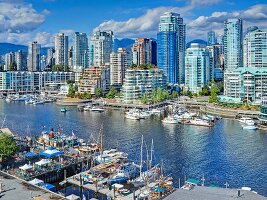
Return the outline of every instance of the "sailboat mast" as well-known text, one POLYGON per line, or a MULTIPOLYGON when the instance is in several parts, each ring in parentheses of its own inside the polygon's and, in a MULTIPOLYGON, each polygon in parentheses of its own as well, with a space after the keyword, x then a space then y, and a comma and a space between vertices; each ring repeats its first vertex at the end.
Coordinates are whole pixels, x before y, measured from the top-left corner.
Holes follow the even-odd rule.
POLYGON ((152 168, 152 164, 153 154, 153 138, 151 144, 151 149, 150 162, 150 170, 152 168))
POLYGON ((101 154, 103 154, 103 123, 100 130, 100 146, 101 154))
POLYGON ((143 134, 142 137, 141 146, 140 159, 140 177, 141 177, 143 162, 143 134))

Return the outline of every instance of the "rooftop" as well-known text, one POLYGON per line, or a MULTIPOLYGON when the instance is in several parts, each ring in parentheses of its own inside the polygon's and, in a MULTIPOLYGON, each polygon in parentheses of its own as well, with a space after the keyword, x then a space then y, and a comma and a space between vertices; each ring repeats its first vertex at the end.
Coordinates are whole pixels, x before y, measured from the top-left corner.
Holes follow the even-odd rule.
POLYGON ((63 197, 57 194, 50 192, 38 187, 29 184, 25 181, 20 180, 7 175, 1 172, 0 171, 1 181, 3 183, 3 187, 2 188, 3 192, 0 193, 0 196, 1 200, 8 200, 27 199, 34 199, 33 197, 46 200, 49 199, 59 200, 60 199, 64 199, 63 197), (19 194, 19 199, 18 197, 19 194))
POLYGON ((239 198, 238 195, 238 189, 230 189, 222 188, 206 187, 197 186, 190 190, 180 189, 178 189, 173 193, 165 198, 163 199, 166 200, 186 200, 184 199, 191 200, 233 200, 231 199, 239 200, 237 199, 244 200, 267 200, 267 198, 250 191, 240 190, 241 192, 239 198))

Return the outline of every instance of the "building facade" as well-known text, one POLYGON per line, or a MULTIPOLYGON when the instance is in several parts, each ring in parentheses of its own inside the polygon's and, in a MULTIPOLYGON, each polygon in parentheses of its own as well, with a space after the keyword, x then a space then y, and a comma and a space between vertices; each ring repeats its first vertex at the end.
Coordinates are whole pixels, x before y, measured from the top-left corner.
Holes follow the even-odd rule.
POLYGON ((63 33, 58 33, 55 37, 55 64, 57 65, 61 65, 63 66, 68 65, 68 36, 67 36, 63 33))
POLYGON ((188 90, 194 93, 196 93, 200 92, 205 85, 210 81, 210 57, 209 50, 206 48, 200 47, 200 45, 196 43, 192 43, 190 49, 189 47, 186 51, 185 64, 185 75, 186 73, 185 80, 185 85, 188 90))
POLYGON ((243 62, 242 54, 243 30, 242 20, 240 19, 229 19, 224 22, 224 48, 225 70, 233 70, 243 66, 242 62, 243 62))
POLYGON ((76 72, 80 72, 84 69, 88 67, 88 41, 86 33, 83 33, 75 32, 74 36, 73 47, 73 63, 72 70, 76 72))
POLYGON ((5 64, 4 66, 4 70, 7 71, 11 70, 11 65, 15 64, 15 53, 13 52, 8 52, 10 53, 6 53, 4 57, 5 64))
POLYGON ((167 85, 167 80, 166 76, 163 71, 157 68, 150 69, 146 70, 144 70, 137 68, 127 68, 126 73, 124 81, 122 88, 122 101, 125 103, 137 103, 139 102, 141 97, 145 94, 147 95, 150 100, 151 98, 152 90, 155 89, 155 90, 159 87, 163 89, 165 89, 167 85))
POLYGON ((39 44, 35 41, 35 42, 30 43, 28 47, 28 51, 27 66, 28 71, 40 71, 40 67, 41 63, 40 65, 41 57, 41 45, 39 44))
POLYGON ((215 45, 217 43, 216 36, 216 35, 214 31, 209 31, 207 34, 207 45, 215 45))
POLYGON ((26 53, 21 51, 20 49, 19 51, 15 52, 15 61, 17 66, 17 70, 22 71, 26 71, 27 69, 27 57, 26 53))
POLYGON ((93 35, 90 42, 89 59, 89 65, 92 66, 102 66, 109 62, 110 60, 110 54, 112 53, 113 49, 113 32, 111 31, 96 31, 93 35))
POLYGON ((120 88, 123 82, 125 76, 125 72, 127 68, 131 65, 130 58, 130 56, 126 49, 122 48, 119 48, 117 53, 114 52, 110 54, 110 82, 111 86, 116 86, 114 87, 120 88))
POLYGON ((134 43, 131 50, 132 50, 132 60, 133 64, 135 64, 139 66, 143 64, 152 64, 152 42, 150 39, 146 38, 137 38, 134 43))
POLYGON ((173 84, 183 84, 185 80, 185 59, 184 61, 185 53, 185 36, 186 38, 185 29, 185 24, 183 23, 183 19, 179 14, 175 13, 168 12, 161 16, 160 19, 159 30, 157 36, 157 64, 159 68, 163 70, 167 78, 168 83, 173 84))
POLYGON ((215 73, 215 69, 220 68, 221 68, 220 53, 220 45, 210 45, 208 46, 207 47, 208 51, 209 51, 210 60, 209 62, 210 66, 209 68, 210 70, 209 75, 210 73, 209 80, 214 80, 215 73))
POLYGON ((267 68, 267 31, 265 30, 261 30, 256 27, 255 27, 249 31, 248 32, 244 38, 243 47, 243 61, 244 67, 256 67, 261 68, 263 67, 267 68))
POLYGON ((238 69, 231 71, 225 72, 224 77, 224 96, 229 97, 227 98, 239 99, 240 102, 249 102, 260 103, 261 98, 267 94, 267 69, 262 68, 248 67, 249 68, 244 68, 238 69))
POLYGON ((69 80, 74 80, 75 76, 76 75, 72 72, 39 72, 19 71, 10 71, 6 72, 0 72, 0 92, 17 92, 28 93, 45 91, 49 91, 58 92, 60 88, 61 85, 65 85, 68 79, 69 80))
POLYGON ((101 88, 103 93, 106 93, 109 89, 109 80, 110 72, 108 67, 91 67, 89 68, 84 70, 82 76, 79 81, 79 85, 78 89, 79 93, 89 92, 90 94, 94 95, 95 93, 97 88, 101 88))

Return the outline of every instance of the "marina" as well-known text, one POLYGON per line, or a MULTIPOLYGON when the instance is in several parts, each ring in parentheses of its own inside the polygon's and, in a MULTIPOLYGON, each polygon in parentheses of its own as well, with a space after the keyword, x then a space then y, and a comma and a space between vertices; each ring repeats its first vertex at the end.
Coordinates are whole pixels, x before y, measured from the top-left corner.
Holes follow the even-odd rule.
MULTIPOLYGON (((265 152, 257 145, 260 138, 254 136, 260 136, 264 138, 264 132, 256 130, 255 132, 246 131, 242 132, 242 125, 236 120, 219 120, 209 129, 199 126, 191 126, 182 124, 178 124, 174 126, 163 126, 160 121, 164 116, 152 115, 144 120, 130 120, 125 119, 125 113, 120 111, 112 111, 108 109, 104 112, 100 113, 90 112, 79 112, 74 108, 66 108, 69 110, 64 115, 60 112, 60 108, 54 104, 48 104, 34 107, 19 103, 9 103, 1 102, 8 106, 12 104, 14 111, 10 108, 9 114, 11 114, 12 120, 7 114, 6 125, 16 132, 18 132, 22 135, 27 135, 31 134, 39 137, 44 123, 47 130, 57 126, 59 124, 67 135, 71 136, 73 131, 78 138, 82 138, 87 142, 91 134, 97 139, 102 122, 104 127, 104 141, 109 141, 104 143, 105 149, 109 150, 115 147, 118 152, 124 152, 128 154, 128 159, 132 160, 136 163, 140 163, 140 145, 141 133, 143 134, 146 141, 154 139, 154 166, 162 159, 164 160, 164 174, 168 175, 172 173, 173 183, 176 188, 179 186, 179 179, 183 180, 183 176, 198 177, 205 173, 206 175, 206 184, 212 183, 224 186, 225 181, 229 182, 231 187, 236 188, 241 188, 241 186, 249 186, 261 194, 265 194, 264 189, 260 184, 255 184, 255 181, 251 177, 255 176, 259 177, 260 171, 245 173, 246 170, 243 171, 243 182, 240 178, 228 176, 220 162, 210 168, 209 162, 216 162, 217 158, 210 156, 207 162, 200 161, 207 152, 205 150, 207 142, 209 141, 209 149, 210 153, 219 156, 218 145, 214 146, 215 141, 220 142, 222 136, 229 138, 224 142, 230 151, 243 151, 244 146, 252 152, 258 151, 265 152), (15 113, 19 109, 26 113, 30 112, 44 114, 54 115, 53 121, 45 121, 41 118, 36 122, 30 120, 31 115, 26 115, 26 119, 31 130, 20 132, 25 126, 25 120, 23 124, 18 121, 15 126, 11 123, 18 119, 15 113), (183 157, 190 158, 180 166, 180 161, 183 157), (183 149, 179 141, 183 140, 183 144, 187 146, 188 150, 183 149), (177 148, 184 153, 177 156, 177 148), (196 146, 190 149, 189 141, 196 146), (169 144, 170 141, 176 141, 174 146, 169 144), (198 168, 193 167, 195 162, 198 162, 198 168), (210 141, 207 138, 217 138, 210 141), (231 132, 227 131, 229 125, 231 132), (218 132, 219 129, 226 132, 218 132), (195 148, 201 150, 196 152, 195 148), (161 141, 156 139, 161 137, 161 141), (91 131, 87 131, 89 127, 91 131), (69 121, 70 117, 73 120, 69 121), (255 146, 250 146, 255 143, 255 146), (243 137, 245 133, 246 137, 243 137), (247 143, 247 145, 242 144, 247 143)), ((247 165, 241 165, 237 168, 231 168, 232 163, 228 163, 232 175, 236 169, 252 167, 247 161, 247 165)), ((244 162, 244 160, 253 159, 249 153, 246 158, 242 157, 242 161, 236 158, 230 162, 244 162)), ((89 185, 95 189, 94 184, 86 183, 83 185, 89 185)), ((264 158, 264 154, 261 153, 260 160, 264 158)), ((77 180, 76 185, 79 181, 79 176, 76 176, 77 180)), ((257 165, 262 166, 262 170, 265 170, 264 165, 257 165)), ((87 161, 82 165, 87 166, 87 161)), ((118 191, 115 195, 121 195, 118 191)), ((121 190, 126 193, 129 191, 121 190)), ((70 193, 65 194, 70 196, 70 193)))

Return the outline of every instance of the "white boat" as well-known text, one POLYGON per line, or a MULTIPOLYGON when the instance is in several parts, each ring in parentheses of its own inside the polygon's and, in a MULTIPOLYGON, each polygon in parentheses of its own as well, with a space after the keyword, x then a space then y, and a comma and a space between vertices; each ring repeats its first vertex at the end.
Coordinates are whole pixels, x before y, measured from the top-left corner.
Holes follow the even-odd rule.
POLYGON ((177 124, 180 122, 173 116, 169 116, 165 118, 162 120, 162 123, 167 124, 177 124))
POLYGON ((241 127, 245 130, 256 130, 257 128, 257 126, 253 125, 245 125, 241 127))
POLYGON ((91 108, 90 111, 97 112, 102 112, 106 111, 102 108, 98 107, 95 107, 95 106, 91 108))
POLYGON ((150 117, 152 115, 148 112, 146 111, 142 111, 140 113, 139 111, 139 116, 142 120, 143 119, 150 117))
POLYGON ((125 116, 125 118, 135 120, 140 120, 140 117, 138 115, 130 113, 126 113, 125 116))
POLYGON ((44 104, 44 101, 35 101, 34 100, 33 105, 40 105, 44 104))
POLYGON ((149 112, 152 114, 159 115, 164 112, 164 110, 153 108, 155 109, 153 109, 149 112))
POLYGON ((86 105, 83 110, 86 111, 90 111, 91 107, 90 105, 86 105))
POLYGON ((251 118, 247 117, 243 117, 238 120, 241 124, 251 125, 249 126, 251 126, 255 124, 255 123, 251 118))
POLYGON ((198 118, 197 118, 190 120, 190 122, 189 123, 193 125, 204 126, 212 126, 212 124, 208 121, 198 118))
POLYGON ((32 99, 28 99, 30 100, 26 100, 25 103, 26 104, 32 104, 36 101, 32 99))
POLYGON ((8 97, 4 100, 7 102, 11 102, 11 98, 8 97))

